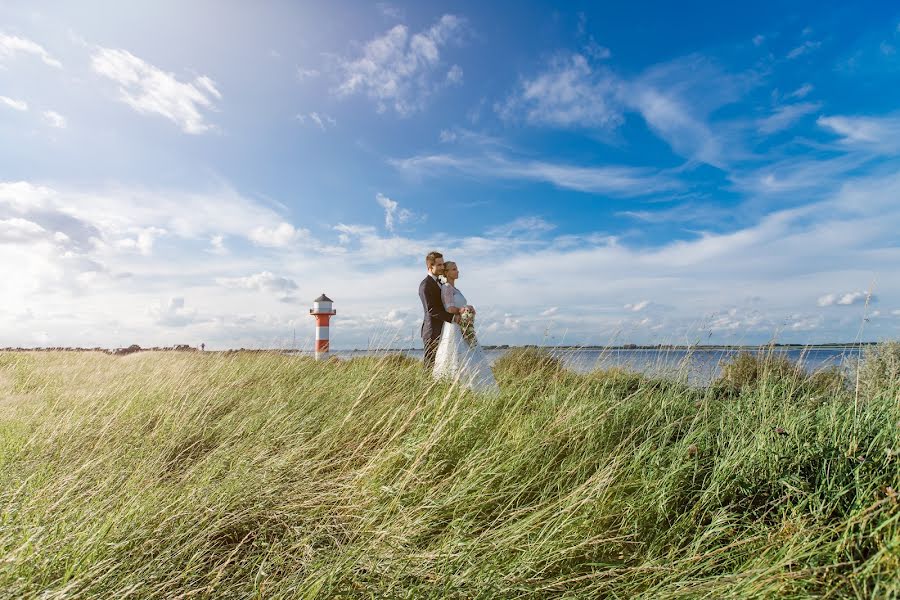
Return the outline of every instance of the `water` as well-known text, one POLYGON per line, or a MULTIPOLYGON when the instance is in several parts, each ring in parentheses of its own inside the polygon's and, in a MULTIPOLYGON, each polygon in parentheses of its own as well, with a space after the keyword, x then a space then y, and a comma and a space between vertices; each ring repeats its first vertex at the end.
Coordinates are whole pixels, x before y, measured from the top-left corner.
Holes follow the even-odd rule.
MULTIPOLYGON (((653 376, 679 376, 686 373, 689 382, 699 385, 709 383, 719 375, 722 366, 738 354, 749 350, 745 348, 720 349, 550 349, 551 353, 561 358, 565 367, 575 372, 584 373, 600 369, 620 368, 653 376)), ((826 348, 767 348, 762 351, 784 356, 797 363, 811 373, 830 367, 848 368, 859 354, 859 349, 851 347, 830 347, 826 348)), ((337 351, 330 354, 342 359, 400 352, 380 351, 337 351)), ((491 349, 484 351, 492 363, 505 354, 507 349, 491 349)), ((403 354, 421 361, 423 350, 404 350, 403 354)))

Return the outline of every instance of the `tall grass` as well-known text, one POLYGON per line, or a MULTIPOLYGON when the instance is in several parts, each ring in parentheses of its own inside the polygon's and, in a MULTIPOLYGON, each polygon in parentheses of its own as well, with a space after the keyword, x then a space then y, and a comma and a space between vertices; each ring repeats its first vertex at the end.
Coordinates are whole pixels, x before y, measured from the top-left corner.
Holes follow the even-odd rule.
POLYGON ((0 353, 0 597, 7 598, 371 598, 478 598, 571 597, 648 598, 891 597, 900 594, 900 468, 900 374, 889 368, 864 371, 861 397, 837 375, 816 380, 764 358, 745 359, 704 389, 616 370, 577 375, 536 352, 510 353, 495 367, 503 394, 485 398, 430 379, 416 362, 397 356, 322 362, 274 354, 148 353, 119 357, 86 353, 0 353))

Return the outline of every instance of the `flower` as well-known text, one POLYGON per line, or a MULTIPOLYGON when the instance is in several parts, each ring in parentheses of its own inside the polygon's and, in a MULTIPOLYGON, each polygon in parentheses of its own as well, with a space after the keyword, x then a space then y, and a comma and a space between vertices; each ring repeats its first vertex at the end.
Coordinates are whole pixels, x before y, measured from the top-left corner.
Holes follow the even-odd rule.
POLYGON ((476 346, 477 340, 474 327, 475 315, 473 311, 467 307, 461 310, 459 314, 460 320, 460 326, 465 340, 471 348, 476 346))

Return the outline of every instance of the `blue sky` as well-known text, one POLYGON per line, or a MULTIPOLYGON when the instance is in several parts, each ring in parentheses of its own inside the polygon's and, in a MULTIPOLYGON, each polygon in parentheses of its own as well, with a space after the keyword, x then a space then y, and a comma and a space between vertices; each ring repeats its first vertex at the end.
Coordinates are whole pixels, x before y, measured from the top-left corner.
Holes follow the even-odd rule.
POLYGON ((285 346, 310 344, 313 327, 307 305, 324 290, 336 301, 332 341, 339 348, 410 343, 422 318, 416 291, 426 251, 437 248, 461 265, 459 286, 479 309, 479 329, 484 343, 693 343, 819 342, 893 338, 900 336, 900 10, 890 3, 692 4, 501 3, 199 2, 66 3, 11 1, 0 6, 0 137, 0 345, 146 345, 205 342, 210 348, 285 346))

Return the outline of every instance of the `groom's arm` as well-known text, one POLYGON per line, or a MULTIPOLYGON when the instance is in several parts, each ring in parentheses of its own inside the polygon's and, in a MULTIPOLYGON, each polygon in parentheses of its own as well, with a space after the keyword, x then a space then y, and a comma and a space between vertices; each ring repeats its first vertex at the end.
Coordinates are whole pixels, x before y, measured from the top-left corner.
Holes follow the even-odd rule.
POLYGON ((426 308, 430 317, 448 322, 453 322, 454 315, 445 310, 440 295, 440 288, 435 282, 433 285, 426 283, 425 290, 426 308))

